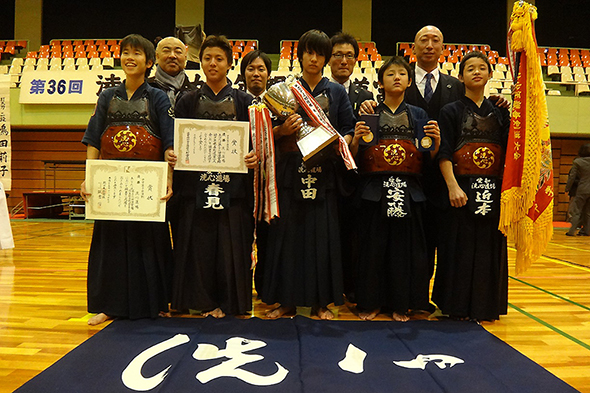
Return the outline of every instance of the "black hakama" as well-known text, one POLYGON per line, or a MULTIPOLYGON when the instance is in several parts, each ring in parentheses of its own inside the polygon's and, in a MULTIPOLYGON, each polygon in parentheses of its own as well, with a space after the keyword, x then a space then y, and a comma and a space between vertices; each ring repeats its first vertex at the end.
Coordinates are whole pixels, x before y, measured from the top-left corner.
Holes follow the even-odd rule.
MULTIPOLYGON (((277 155, 277 181, 280 217, 272 222, 268 229, 268 240, 265 255, 264 278, 262 300, 268 304, 278 303, 288 307, 302 306, 315 307, 324 307, 331 303, 338 305, 343 304, 343 279, 338 200, 342 190, 341 180, 346 172, 346 168, 340 155, 328 158, 317 167, 305 170, 300 151, 282 151, 279 147, 277 155), (306 193, 313 189, 318 190, 315 196, 306 193), (315 183, 304 183, 309 176, 315 183)), ((301 79, 302 86, 313 95, 329 118, 331 124, 342 136, 353 132, 355 120, 350 101, 343 87, 323 77, 312 93, 306 81, 301 79)), ((303 118, 307 120, 305 114, 301 113, 303 118)))
MULTIPOLYGON (((170 235, 167 222, 99 221, 94 222, 94 228, 89 255, 87 285, 88 311, 92 313, 103 313, 109 316, 133 319, 158 317, 160 312, 169 312, 168 304, 171 292, 172 258, 170 235)), ((162 153, 173 144, 173 121, 169 114, 170 102, 165 93, 144 83, 128 101, 124 83, 116 87, 104 90, 99 97, 95 112, 91 118, 82 142, 99 150, 107 148, 101 145, 103 133, 112 124, 128 123, 133 124, 142 123, 162 140, 162 153), (124 108, 131 112, 120 111, 112 112, 110 105, 113 100, 122 100, 124 108), (139 105, 140 109, 147 108, 146 112, 135 110, 137 103, 144 99, 148 107, 139 105)))
POLYGON ((151 222, 95 221, 88 265, 88 283, 87 287, 88 309, 89 313, 103 313, 109 316, 136 319, 149 317, 156 318, 160 312, 168 312, 168 302, 170 291, 172 251, 171 252, 170 236, 167 223, 151 222))
MULTIPOLYGON (((366 147, 362 146, 357 157, 362 175, 357 197, 360 201, 360 207, 357 211, 357 228, 359 239, 359 252, 356 275, 356 295, 357 307, 362 310, 380 310, 404 314, 411 310, 427 310, 429 306, 429 286, 430 278, 423 218, 426 198, 423 192, 419 174, 406 173, 400 174, 364 173, 367 169, 363 167, 366 161, 362 158, 366 147), (406 185, 404 200, 404 212, 392 217, 387 217, 386 213, 387 201, 383 184, 391 179, 397 179, 406 185)), ((394 113, 383 103, 376 108, 376 113, 386 112, 397 117, 406 112, 409 120, 409 127, 401 127, 403 134, 396 134, 397 127, 387 123, 386 118, 380 117, 379 144, 388 144, 391 137, 416 137, 412 127, 416 120, 425 120, 429 118, 422 109, 402 103, 394 113)), ((422 153, 422 166, 431 165, 430 152, 422 153)))
MULTIPOLYGON (((182 171, 174 173, 174 201, 176 212, 172 225, 174 238, 174 276, 173 280, 172 309, 185 312, 191 309, 207 312, 219 308, 226 314, 237 315, 248 313, 252 306, 252 283, 251 256, 254 227, 252 174, 224 174, 182 171), (222 202, 223 209, 204 208, 203 189, 212 182, 221 185, 229 203, 222 202)), ((233 89, 229 83, 216 96, 206 84, 201 89, 185 94, 177 103, 175 109, 177 118, 191 118, 248 121, 247 110, 252 98, 245 93, 233 89)))
MULTIPOLYGON (((500 209, 500 197, 501 177, 488 177, 496 183, 496 193, 491 204, 492 211, 484 215, 474 213, 474 209, 469 207, 474 198, 469 197, 472 183, 477 176, 456 176, 458 183, 469 199, 467 205, 459 208, 451 207, 447 200, 447 206, 441 216, 440 243, 438 249, 437 267, 432 298, 443 313, 455 317, 483 320, 495 320, 507 313, 508 272, 507 263, 507 242, 505 237, 498 229, 500 209)), ((509 128, 509 115, 506 109, 495 108, 487 98, 480 107, 465 97, 442 108, 439 122, 442 138, 439 156, 453 161, 453 155, 461 140, 466 138, 463 129, 467 109, 484 119, 494 112, 499 125, 495 135, 504 152, 509 128)))

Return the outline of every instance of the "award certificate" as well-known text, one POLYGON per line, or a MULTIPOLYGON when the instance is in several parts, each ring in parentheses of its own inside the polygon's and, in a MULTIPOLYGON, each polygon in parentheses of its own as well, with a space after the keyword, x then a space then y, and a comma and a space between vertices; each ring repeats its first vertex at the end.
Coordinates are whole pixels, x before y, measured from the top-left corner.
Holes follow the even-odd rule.
POLYGON ((165 222, 166 202, 160 199, 166 194, 168 163, 160 161, 154 161, 108 160, 98 159, 86 161, 86 176, 85 180, 87 192, 92 194, 86 204, 86 218, 98 220, 142 221, 165 222))
POLYGON ((244 156, 249 152, 249 122, 190 119, 175 119, 174 136, 174 148, 177 158, 175 170, 214 172, 247 173, 247 168, 244 161, 244 156))

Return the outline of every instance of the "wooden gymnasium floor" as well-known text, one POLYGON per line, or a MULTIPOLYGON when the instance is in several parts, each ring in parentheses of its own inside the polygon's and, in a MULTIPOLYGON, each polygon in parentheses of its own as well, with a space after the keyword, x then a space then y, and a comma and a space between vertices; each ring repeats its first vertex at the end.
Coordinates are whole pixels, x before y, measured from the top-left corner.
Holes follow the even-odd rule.
MULTIPOLYGON (((43 370, 102 328, 88 326, 86 322, 89 316, 86 311, 86 262, 93 224, 83 221, 47 220, 13 220, 12 225, 16 246, 15 250, 0 250, 0 392, 11 392, 43 370)), ((486 329, 582 392, 590 392, 590 237, 565 237, 565 229, 556 229, 553 240, 542 258, 521 277, 510 276, 508 315, 493 323, 484 323, 486 329)), ((338 319, 357 319, 345 305, 336 310, 338 319)), ((261 316, 267 306, 258 302, 254 308, 254 315, 261 316)), ((510 272, 513 273, 514 250, 510 250, 510 272)))

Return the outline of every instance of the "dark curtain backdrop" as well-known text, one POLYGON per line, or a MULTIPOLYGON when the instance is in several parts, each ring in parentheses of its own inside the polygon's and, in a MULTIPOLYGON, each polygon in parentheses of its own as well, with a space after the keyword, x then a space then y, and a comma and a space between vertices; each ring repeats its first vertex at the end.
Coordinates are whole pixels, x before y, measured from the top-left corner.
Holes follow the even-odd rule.
POLYGON ((539 17, 536 23, 536 32, 538 44, 542 46, 578 48, 590 48, 590 1, 586 0, 563 0, 559 1, 537 0, 536 4, 538 11, 539 17))
POLYGON ((175 0, 160 0, 156 1, 138 0, 91 0, 87 1, 75 0, 43 0, 43 12, 42 43, 48 44, 51 39, 67 39, 121 38, 132 33, 140 34, 151 40, 158 36, 167 36, 173 34, 175 21, 175 0))
MULTIPOLYGON (((433 24, 441 28, 447 42, 487 43, 504 55, 507 28, 505 1, 469 2, 459 0, 411 2, 387 0, 372 0, 372 36, 382 54, 391 55, 395 53, 395 44, 399 41, 413 41, 415 32, 424 25, 433 24)), ((261 49, 270 53, 278 53, 280 39, 297 39, 303 33, 312 28, 318 28, 331 35, 341 29, 342 5, 340 0, 315 1, 305 0, 294 2, 262 0, 253 2, 205 0, 205 32, 210 33, 222 33, 231 38, 253 38, 259 40, 261 49)), ((175 0, 160 0, 156 2, 141 0, 43 0, 42 42, 46 43, 55 38, 121 38, 132 32, 141 34, 151 39, 173 33, 175 13, 175 0)), ((537 39, 540 46, 590 47, 590 0, 562 0, 558 2, 547 0, 536 0, 540 18, 536 24, 537 39)), ((0 12, 0 40, 15 39, 26 39, 29 37, 14 37, 14 22, 15 0, 1 1, 0 12)))
POLYGON ((449 0, 442 2, 427 1, 415 2, 408 2, 385 0, 372 0, 372 36, 377 45, 380 53, 388 56, 396 54, 396 42, 413 42, 416 32, 425 25, 436 25, 443 33, 445 43, 463 43, 488 44, 495 50, 504 55, 506 44, 506 6, 504 1, 496 1, 480 2, 449 0))
POLYGON ((297 40, 302 34, 311 29, 320 29, 330 36, 342 29, 342 2, 338 0, 315 0, 281 1, 258 0, 249 2, 239 1, 229 1, 205 0, 205 24, 204 29, 207 34, 225 34, 228 38, 243 39, 258 39, 261 50, 270 53, 279 53, 281 40, 297 40))
MULTIPOLYGON (((4 1, 4 0, 0 2, 0 40, 10 40, 15 39, 14 35, 14 31, 15 23, 14 25, 15 13, 15 1, 4 1)), ((15 37, 18 39, 25 39, 28 37, 15 37)))

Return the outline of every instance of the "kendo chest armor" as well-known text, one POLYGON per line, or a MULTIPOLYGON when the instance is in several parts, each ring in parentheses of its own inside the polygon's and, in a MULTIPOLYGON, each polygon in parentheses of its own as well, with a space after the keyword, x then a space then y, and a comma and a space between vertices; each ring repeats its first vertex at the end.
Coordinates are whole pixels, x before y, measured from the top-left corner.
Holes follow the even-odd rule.
MULTIPOLYGON (((276 141, 276 146, 280 152, 298 152, 300 151, 297 145, 297 133, 294 133, 290 135, 283 136, 276 141)), ((330 102, 329 98, 325 92, 321 92, 318 96, 314 97, 318 104, 325 114, 329 117, 330 102)), ((310 119, 304 109, 299 106, 297 112, 302 118, 304 122, 307 122, 317 127, 319 125, 310 123, 310 119)))
POLYGON ((500 176, 502 172, 504 160, 501 144, 500 125, 496 115, 492 112, 488 116, 483 117, 475 113, 470 108, 465 108, 463 113, 460 138, 453 156, 454 173, 457 175, 473 175, 500 176))
POLYGON ((414 144, 415 138, 413 125, 410 122, 407 109, 395 116, 387 111, 381 111, 379 118, 379 140, 376 145, 370 147, 365 150, 360 152, 358 162, 360 173, 404 173, 419 174, 422 170, 422 153, 418 151, 414 144))
POLYGON ((107 127, 101 137, 101 156, 105 159, 161 160, 163 156, 161 138, 153 132, 154 128, 149 115, 149 101, 146 93, 138 100, 125 100, 115 95, 110 101, 107 113, 107 127))
POLYGON ((200 119, 223 120, 231 121, 236 120, 236 110, 233 97, 229 95, 218 101, 215 101, 205 95, 200 95, 198 102, 196 117, 200 119))

